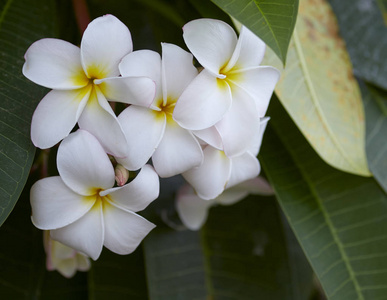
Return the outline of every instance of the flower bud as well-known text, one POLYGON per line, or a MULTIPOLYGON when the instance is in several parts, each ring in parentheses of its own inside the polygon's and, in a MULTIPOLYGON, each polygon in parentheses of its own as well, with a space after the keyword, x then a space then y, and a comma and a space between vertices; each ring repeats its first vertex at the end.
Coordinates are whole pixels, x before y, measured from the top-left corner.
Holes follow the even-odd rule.
POLYGON ((124 167, 120 164, 117 164, 115 168, 115 179, 117 183, 118 186, 122 186, 128 181, 129 177, 129 171, 124 167))

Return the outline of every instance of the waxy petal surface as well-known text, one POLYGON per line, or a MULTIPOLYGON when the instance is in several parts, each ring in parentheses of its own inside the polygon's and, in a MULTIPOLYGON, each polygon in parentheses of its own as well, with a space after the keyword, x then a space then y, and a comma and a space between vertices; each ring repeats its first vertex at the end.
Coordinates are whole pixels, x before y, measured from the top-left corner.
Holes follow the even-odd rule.
POLYGON ((152 157, 152 161, 155 168, 160 177, 170 177, 179 174, 199 165, 202 161, 203 157, 201 146, 192 133, 182 128, 171 119, 167 124, 163 137, 152 157))
POLYGON ((133 50, 131 35, 128 28, 119 20, 115 17, 111 15, 106 15, 95 19, 89 24, 84 33, 81 43, 81 59, 83 68, 88 77, 94 79, 100 79, 108 77, 115 77, 120 75, 118 66, 122 58, 133 50))
POLYGON ((252 178, 257 177, 260 172, 261 168, 258 160, 255 156, 248 152, 243 154, 232 158, 232 168, 230 178, 227 184, 226 188, 232 187, 240 183, 252 178))
POLYGON ((86 87, 81 89, 69 91, 62 91, 54 90, 48 93, 41 101, 38 105, 32 117, 31 130, 31 139, 35 146, 44 149, 52 147, 59 142, 69 134, 76 124, 89 98, 91 88, 86 87))
POLYGON ((106 189, 111 188, 114 184, 114 169, 108 157, 103 148, 96 138, 85 130, 78 130, 63 141, 59 147, 57 157, 57 165, 59 173, 66 185, 74 191, 82 195, 95 195, 98 189, 106 189))
POLYGON ((86 86, 89 81, 82 68, 79 48, 63 40, 46 38, 33 43, 26 52, 25 57, 26 61, 23 66, 23 75, 35 83, 48 88, 55 89, 62 89, 64 90, 75 89, 86 86))
POLYGON ((173 117, 176 122, 184 128, 192 130, 201 130, 210 127, 222 119, 231 106, 232 101, 230 87, 224 80, 218 79, 205 70, 203 70, 191 83, 182 94, 178 100, 174 109, 173 117))
POLYGON ((104 209, 105 235, 104 244, 109 250, 122 255, 132 253, 138 246, 145 237, 155 226, 155 225, 142 217, 130 211, 127 211, 116 207, 107 201, 104 204, 104 209))
POLYGON ((201 140, 206 143, 217 149, 222 150, 223 150, 223 144, 222 139, 215 125, 208 128, 201 130, 193 130, 192 133, 201 140))
POLYGON ((255 156, 257 156, 260 150, 263 138, 264 133, 267 126, 267 124, 270 119, 270 117, 265 117, 260 120, 259 132, 258 135, 254 136, 254 137, 248 151, 255 156))
POLYGON ((89 256, 94 260, 98 259, 103 248, 104 234, 104 227, 102 209, 102 201, 97 201, 90 211, 77 221, 65 227, 51 231, 51 237, 56 240, 68 246, 89 256))
POLYGON ((231 26, 222 21, 210 19, 199 19, 191 21, 184 25, 183 30, 183 38, 188 48, 200 63, 200 64, 214 75, 218 75, 223 67, 225 67, 232 56, 237 43, 237 37, 231 26))
POLYGON ((76 221, 88 212, 94 203, 92 198, 82 196, 69 189, 67 186, 59 176, 55 176, 42 179, 36 182, 32 187, 30 193, 30 199, 32 210, 32 221, 37 228, 45 230, 50 230, 60 228, 68 225, 76 221))

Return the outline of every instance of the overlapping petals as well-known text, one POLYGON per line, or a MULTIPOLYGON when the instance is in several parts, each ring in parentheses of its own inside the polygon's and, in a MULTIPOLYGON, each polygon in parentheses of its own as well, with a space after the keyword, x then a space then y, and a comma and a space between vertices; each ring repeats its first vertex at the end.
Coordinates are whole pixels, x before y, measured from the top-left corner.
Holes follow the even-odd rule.
POLYGON ((103 245, 120 254, 131 253, 155 225, 134 213, 144 208, 152 201, 158 197, 159 189, 159 183, 157 175, 151 166, 145 166, 135 179, 122 187, 112 188, 114 183, 114 170, 105 151, 94 136, 83 130, 78 130, 63 141, 58 150, 57 164, 60 176, 43 179, 34 184, 31 190, 32 222, 40 229, 51 230, 51 237, 56 240, 89 256, 94 260, 98 258, 102 250, 103 245))

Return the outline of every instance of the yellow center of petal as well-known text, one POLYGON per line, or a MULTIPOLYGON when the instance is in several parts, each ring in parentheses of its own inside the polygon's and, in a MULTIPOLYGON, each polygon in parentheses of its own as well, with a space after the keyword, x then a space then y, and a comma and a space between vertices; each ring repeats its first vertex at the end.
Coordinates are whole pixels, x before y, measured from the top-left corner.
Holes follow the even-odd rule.
POLYGON ((172 117, 173 113, 176 103, 177 100, 168 98, 165 104, 164 103, 162 99, 159 99, 154 102, 154 105, 160 110, 155 110, 154 113, 156 117, 156 119, 161 120, 165 117, 168 125, 173 125, 177 124, 173 119, 172 117))

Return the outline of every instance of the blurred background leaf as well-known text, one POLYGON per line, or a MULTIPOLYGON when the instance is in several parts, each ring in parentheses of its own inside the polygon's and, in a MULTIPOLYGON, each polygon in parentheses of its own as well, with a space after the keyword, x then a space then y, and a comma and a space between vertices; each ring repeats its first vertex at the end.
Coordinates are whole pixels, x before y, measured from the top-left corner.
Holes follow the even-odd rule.
POLYGON ((340 34, 344 39, 354 67, 354 72, 357 77, 374 84, 384 89, 387 89, 387 66, 386 62, 387 44, 387 27, 384 22, 382 13, 378 5, 376 0, 369 1, 359 0, 329 0, 337 17, 340 30, 340 34))
MULTIPOLYGON (((329 4, 324 0, 315 0, 313 6, 308 0, 301 0, 298 19, 288 54, 288 63, 275 89, 282 103, 294 121, 318 154, 330 165, 344 171, 364 176, 370 176, 367 164, 365 149, 365 126, 364 115, 360 92, 356 81, 352 74, 352 67, 343 41, 338 35, 337 23, 329 4)), ((280 66, 274 55, 270 50, 266 54, 265 64, 280 66)))
POLYGON ((323 162, 308 144, 284 110, 278 100, 272 99, 268 114, 271 118, 261 152, 263 166, 276 192, 277 198, 287 218, 327 295, 328 299, 382 299, 386 296, 387 266, 387 196, 374 179, 356 176, 338 171, 323 162))
POLYGON ((222 9, 238 21, 247 27, 258 36, 270 47, 283 63, 285 66, 287 54, 289 44, 296 21, 298 8, 298 0, 283 0, 285 1, 263 0, 211 0, 222 9))
POLYGON ((30 123, 33 112, 37 104, 45 94, 47 90, 27 80, 21 73, 24 54, 28 47, 35 41, 44 37, 54 37, 56 32, 55 19, 55 3, 51 0, 20 0, 16 1, 4 0, 0 2, 0 95, 1 99, 0 104, 0 225, 4 222, 12 210, 19 197, 27 179, 34 157, 35 149, 30 140, 30 123))

